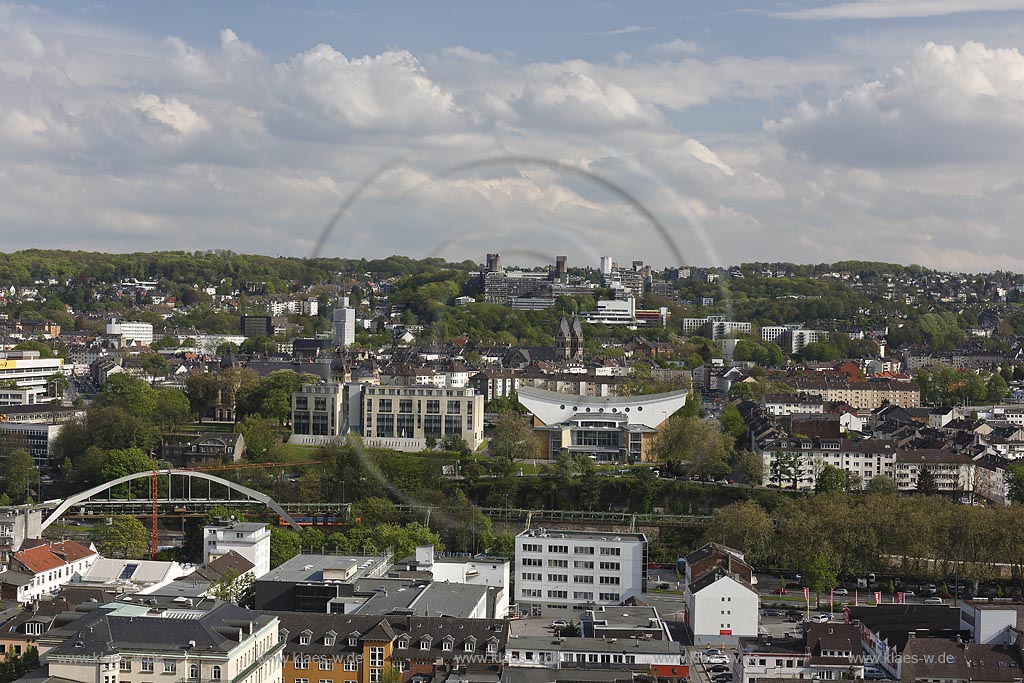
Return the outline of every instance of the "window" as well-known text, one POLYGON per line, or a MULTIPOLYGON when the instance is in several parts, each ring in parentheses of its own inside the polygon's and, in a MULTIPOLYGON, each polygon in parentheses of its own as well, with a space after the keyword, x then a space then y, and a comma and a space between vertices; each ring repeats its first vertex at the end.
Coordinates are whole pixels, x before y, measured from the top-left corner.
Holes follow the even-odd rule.
POLYGON ((309 683, 309 679, 307 678, 296 678, 295 680, 294 678, 294 683, 309 683))
POLYGON ((423 650, 429 650, 430 648, 430 641, 427 639, 421 639, 420 644, 420 649, 423 650))
POLYGON ((599 599, 603 601, 610 601, 615 602, 619 601, 620 597, 619 593, 599 593, 599 599))
POLYGON ((594 548, 585 546, 574 546, 574 553, 578 555, 594 555, 594 548))
POLYGON ((324 671, 329 671, 333 669, 333 663, 328 657, 324 656, 324 657, 319 658, 318 662, 319 666, 319 670, 324 671))
POLYGON ((489 653, 495 653, 496 651, 496 643, 494 642, 488 642, 486 647, 486 651, 489 653))
POLYGON ((369 647, 369 663, 370 667, 382 667, 384 664, 384 647, 369 647))
POLYGON ((120 671, 125 672, 131 672, 132 668, 132 664, 130 659, 122 658, 119 664, 120 671))
POLYGON ((411 399, 399 399, 399 413, 413 413, 413 403, 411 399))
MULTIPOLYGON (((211 680, 221 680, 221 667, 218 665, 214 665, 211 670, 211 680)), ((304 683, 308 683, 308 681, 304 681, 304 683)))
POLYGON ((620 562, 600 562, 599 566, 601 570, 611 570, 616 571, 620 570, 620 562))
POLYGON ((385 413, 392 413, 392 399, 380 399, 378 405, 378 412, 385 413))
POLYGON ((542 581, 542 574, 538 572, 539 573, 529 572, 523 572, 521 575, 522 579, 526 581, 542 581))
POLYGON ((574 592, 573 595, 574 600, 584 600, 589 601, 593 599, 593 592, 574 592))
POLYGON ((560 545, 548 545, 548 553, 568 553, 568 546, 560 545))
POLYGON ((358 663, 356 659, 351 656, 346 656, 343 662, 343 670, 347 672, 353 672, 358 671, 358 663))
POLYGON ((600 554, 604 556, 620 556, 621 552, 621 549, 617 547, 600 547, 600 554))
POLYGON ((408 670, 409 665, 408 660, 395 660, 393 659, 391 664, 393 669, 399 672, 404 672, 408 670))
POLYGON ((440 414, 440 400, 426 400, 426 414, 440 414))
POLYGON ((568 560, 552 559, 548 559, 548 567, 563 568, 568 568, 568 560))
POLYGON ((548 598, 567 599, 568 591, 556 590, 550 590, 546 592, 548 598))
POLYGON ((574 575, 574 583, 585 583, 590 584, 594 583, 594 577, 590 575, 574 575))
POLYGON ((568 575, 560 574, 548 574, 548 581, 552 582, 556 582, 563 583, 568 581, 568 575))
POLYGON ((326 634, 324 637, 324 646, 332 646, 335 644, 336 634, 326 634))
POLYGON ((350 647, 354 647, 358 645, 358 636, 354 634, 353 634, 348 637, 348 644, 350 647))
POLYGON ((398 640, 397 648, 402 649, 407 649, 409 646, 409 638, 403 637, 398 640))
POLYGON ((308 632, 303 632, 300 636, 299 641, 300 645, 309 645, 311 638, 311 633, 307 631, 308 632))
POLYGON ((141 661, 141 672, 154 672, 154 660, 151 658, 143 658, 141 661))
POLYGON ((522 566, 539 567, 543 566, 543 561, 539 558, 522 558, 522 566))
POLYGON ((600 576, 600 584, 607 585, 620 585, 620 577, 616 576, 600 576))
POLYGON ((523 552, 542 552, 542 546, 539 544, 523 544, 522 549, 523 552))
POLYGON ((199 666, 196 664, 191 664, 189 668, 189 678, 193 680, 199 680, 199 666))
POLYGON ((591 561, 574 561, 574 569, 593 569, 595 564, 591 561))
POLYGON ((309 668, 309 663, 310 659, 308 655, 300 655, 295 657, 293 665, 295 669, 303 670, 309 668))
POLYGON ((442 650, 447 651, 452 651, 453 643, 451 639, 446 639, 442 641, 442 650))
POLYGON ((164 660, 164 673, 176 673, 176 661, 170 661, 164 660))
POLYGON ((464 645, 464 652, 473 652, 475 649, 475 641, 467 640, 464 645))
POLYGON ((447 414, 459 414, 461 411, 460 405, 460 401, 454 400, 447 400, 447 414))

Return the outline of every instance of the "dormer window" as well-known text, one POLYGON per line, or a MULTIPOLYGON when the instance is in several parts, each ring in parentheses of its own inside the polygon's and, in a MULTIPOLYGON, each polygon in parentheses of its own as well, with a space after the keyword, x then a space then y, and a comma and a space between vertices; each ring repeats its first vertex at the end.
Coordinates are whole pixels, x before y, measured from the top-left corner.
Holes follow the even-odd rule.
POLYGON ((497 649, 497 644, 494 640, 490 640, 487 642, 486 649, 487 653, 495 653, 497 649))
POLYGON ((336 633, 332 632, 325 633, 324 640, 324 645, 329 647, 334 646, 336 639, 336 633))
POLYGON ((468 639, 464 644, 464 652, 472 652, 476 649, 476 645, 474 639, 468 639))
POLYGON ((348 639, 348 647, 354 647, 358 646, 358 643, 360 635, 357 631, 349 634, 348 639))
POLYGON ((447 651, 451 651, 453 648, 453 643, 454 639, 450 636, 448 636, 443 639, 442 644, 442 650, 447 651))
POLYGON ((310 644, 311 640, 312 632, 307 629, 300 633, 299 642, 300 645, 306 645, 310 644))
POLYGON ((428 638, 424 638, 420 640, 420 649, 423 650, 429 650, 430 648, 430 641, 428 638))
POLYGON ((400 649, 406 649, 409 647, 410 639, 407 637, 400 637, 397 642, 397 647, 400 649))

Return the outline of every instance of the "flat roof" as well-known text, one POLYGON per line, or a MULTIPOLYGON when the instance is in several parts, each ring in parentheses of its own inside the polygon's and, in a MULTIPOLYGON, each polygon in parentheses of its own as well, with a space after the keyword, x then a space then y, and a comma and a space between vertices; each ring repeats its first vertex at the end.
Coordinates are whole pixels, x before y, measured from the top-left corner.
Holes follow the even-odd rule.
POLYGON ((624 532, 599 532, 569 529, 551 529, 531 528, 519 533, 516 538, 544 538, 552 540, 564 539, 587 540, 610 542, 647 541, 646 535, 642 533, 624 532))

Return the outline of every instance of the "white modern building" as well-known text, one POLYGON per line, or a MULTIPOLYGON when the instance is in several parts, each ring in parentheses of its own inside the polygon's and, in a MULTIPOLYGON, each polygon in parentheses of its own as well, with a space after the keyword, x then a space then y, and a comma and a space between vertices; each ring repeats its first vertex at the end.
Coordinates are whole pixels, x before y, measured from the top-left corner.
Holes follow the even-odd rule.
POLYGON ((725 336, 751 333, 753 326, 750 322, 728 321, 721 315, 713 315, 702 318, 683 318, 681 325, 681 329, 684 334, 698 333, 715 340, 725 336))
POLYGON ((638 597, 644 592, 646 579, 647 537, 641 533, 596 532, 569 530, 527 529, 516 536, 516 599, 520 613, 533 616, 555 616, 570 617, 593 605, 616 605, 632 597, 638 597))
POLYGON ((233 519, 217 520, 204 527, 204 563, 208 564, 212 561, 230 552, 234 551, 251 562, 254 566, 252 573, 254 579, 262 576, 270 571, 270 530, 265 524, 240 522, 233 519))
POLYGON ((46 392, 52 377, 56 374, 64 374, 64 361, 60 358, 41 358, 39 351, 8 351, 0 353, 0 382, 14 382, 19 389, 34 389, 46 392))
POLYGON ((494 605, 491 611, 495 618, 503 618, 508 615, 510 602, 509 594, 511 566, 509 558, 482 556, 456 556, 436 555, 433 546, 417 546, 415 556, 415 570, 431 572, 433 582, 439 584, 463 584, 483 586, 494 589, 493 594, 494 605))
POLYGON ((355 325, 356 313, 355 309, 349 306, 349 297, 342 297, 340 302, 341 306, 333 310, 333 342, 343 349, 352 345, 355 340, 355 325))
POLYGON ((149 323, 137 321, 130 321, 114 318, 107 323, 106 330, 107 335, 121 337, 121 346, 128 346, 136 344, 140 344, 148 346, 152 343, 154 338, 153 331, 153 325, 149 323))

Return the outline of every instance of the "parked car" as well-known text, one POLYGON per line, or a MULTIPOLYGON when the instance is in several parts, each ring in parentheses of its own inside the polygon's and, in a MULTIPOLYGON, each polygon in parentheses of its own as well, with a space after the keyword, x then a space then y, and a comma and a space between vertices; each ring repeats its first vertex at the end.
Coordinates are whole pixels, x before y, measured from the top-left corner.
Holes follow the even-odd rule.
POLYGON ((785 587, 780 587, 775 589, 771 592, 775 595, 785 595, 789 592, 788 591, 785 587))
POLYGON ((728 657, 724 655, 713 655, 705 658, 705 663, 709 665, 728 665, 730 662, 728 657))
POLYGON ((715 683, 731 683, 733 680, 733 673, 722 673, 714 676, 712 679, 715 683))
POLYGON ((825 623, 830 621, 834 619, 834 615, 830 613, 820 613, 811 618, 811 620, 821 623, 825 623))
POLYGON ((904 591, 899 591, 901 592, 907 597, 915 597, 916 593, 912 590, 902 590, 904 591))
POLYGON ((730 666, 723 664, 716 664, 708 668, 708 671, 712 673, 721 673, 730 671, 730 666))
POLYGON ((944 604, 945 601, 941 598, 937 596, 929 597, 929 598, 925 599, 924 604, 944 604))
POLYGON ((769 609, 762 611, 762 617, 776 618, 783 617, 784 613, 782 611, 769 609))
POLYGON ((555 620, 550 623, 550 628, 555 629, 566 628, 569 624, 564 620, 555 620))
POLYGON ((849 593, 847 589, 845 588, 837 588, 832 591, 834 595, 847 596, 849 593))

